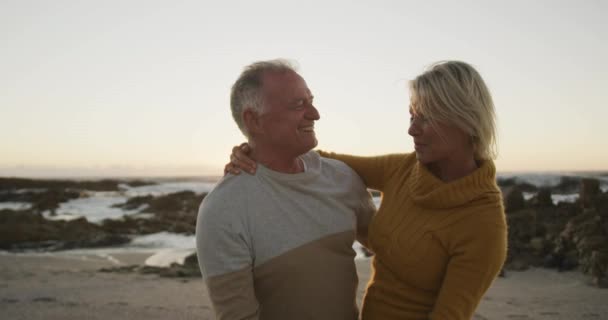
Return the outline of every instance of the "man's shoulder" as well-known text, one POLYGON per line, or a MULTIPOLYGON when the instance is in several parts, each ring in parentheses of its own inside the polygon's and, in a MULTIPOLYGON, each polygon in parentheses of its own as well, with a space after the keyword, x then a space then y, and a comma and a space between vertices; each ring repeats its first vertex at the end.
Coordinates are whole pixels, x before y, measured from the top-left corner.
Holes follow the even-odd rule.
POLYGON ((354 176, 357 176, 356 172, 345 163, 339 160, 335 159, 327 158, 320 156, 319 156, 323 169, 328 170, 334 171, 342 174, 354 176))
POLYGON ((206 198, 214 199, 215 198, 223 200, 227 197, 233 198, 237 195, 240 195, 240 192, 248 191, 256 188, 259 183, 257 178, 254 176, 246 173, 242 173, 238 175, 228 174, 218 181, 214 188, 210 191, 206 198))
POLYGON ((237 175, 229 174, 223 177, 202 201, 199 211, 201 217, 209 218, 218 215, 222 217, 229 217, 233 213, 242 212, 242 209, 246 207, 250 197, 253 196, 258 188, 258 182, 255 176, 244 173, 237 175))
POLYGON ((320 157, 322 165, 322 176, 330 179, 335 182, 336 187, 343 188, 346 190, 351 191, 357 196, 363 193, 367 193, 367 188, 359 175, 350 167, 345 163, 339 160, 328 158, 320 157))

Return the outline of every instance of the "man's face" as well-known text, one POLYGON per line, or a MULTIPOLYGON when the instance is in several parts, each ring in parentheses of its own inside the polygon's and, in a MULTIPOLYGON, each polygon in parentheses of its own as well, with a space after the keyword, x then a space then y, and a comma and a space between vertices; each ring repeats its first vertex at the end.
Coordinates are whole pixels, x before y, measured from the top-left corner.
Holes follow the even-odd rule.
POLYGON ((261 131, 256 137, 258 143, 263 143, 282 154, 295 157, 305 153, 316 147, 317 141, 314 129, 314 122, 320 119, 319 113, 313 105, 313 97, 304 79, 294 72, 274 73, 269 72, 263 75, 263 87, 262 91, 265 101, 265 109, 259 117, 261 131))

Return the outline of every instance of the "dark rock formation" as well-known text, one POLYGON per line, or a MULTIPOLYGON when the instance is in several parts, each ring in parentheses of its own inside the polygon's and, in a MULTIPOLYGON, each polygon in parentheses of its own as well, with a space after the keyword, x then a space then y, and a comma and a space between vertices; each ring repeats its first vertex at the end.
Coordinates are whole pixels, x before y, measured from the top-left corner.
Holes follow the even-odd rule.
POLYGON ((101 227, 109 232, 119 232, 125 234, 146 234, 164 231, 187 234, 194 234, 195 230, 198 208, 206 193, 201 194, 197 194, 191 191, 183 191, 166 195, 156 197, 150 196, 142 196, 130 198, 123 204, 116 205, 115 207, 132 210, 143 206, 139 213, 153 213, 153 217, 144 219, 134 217, 126 216, 122 219, 110 220, 104 220, 101 227))
POLYGON ((524 209, 525 203, 522 191, 518 186, 512 186, 504 189, 503 194, 505 204, 505 208, 506 212, 511 212, 524 209))
MULTIPOLYGON (((561 271, 577 268, 592 277, 594 283, 599 287, 603 287, 608 281, 608 193, 601 193, 598 180, 584 179, 578 182, 580 198, 576 203, 560 203, 555 207, 550 200, 551 190, 541 189, 537 195, 522 205, 521 198, 517 192, 512 190, 505 194, 505 205, 507 209, 507 221, 509 229, 509 249, 505 268, 512 270, 524 270, 531 266, 555 268, 561 271)), ((571 187, 571 180, 565 179, 559 188, 571 187)), ((514 186, 507 189, 517 188, 514 186)))
POLYGON ((119 184, 125 184, 134 187, 139 186, 156 184, 155 182, 140 180, 121 180, 109 179, 89 181, 67 180, 27 179, 21 178, 0 178, 0 191, 13 191, 21 189, 66 189, 79 190, 102 191, 120 191, 119 184))
POLYGON ((98 271, 102 272, 129 273, 135 272, 142 274, 157 274, 162 277, 181 278, 200 278, 201 276, 196 253, 193 253, 186 258, 183 264, 174 263, 167 267, 144 266, 134 265, 117 267, 107 268, 103 268, 98 271))
POLYGON ((61 250, 76 248, 84 248, 114 246, 126 243, 131 239, 128 237, 107 232, 97 225, 89 223, 85 218, 81 218, 69 221, 53 221, 45 219, 41 214, 27 210, 22 211, 6 210, 0 210, 0 249, 11 250, 43 249, 48 251, 61 250))
POLYGON ((514 178, 497 178, 497 184, 500 188, 504 190, 506 188, 517 186, 520 191, 525 192, 535 192, 539 189, 536 186, 528 183, 518 183, 516 179, 514 178))

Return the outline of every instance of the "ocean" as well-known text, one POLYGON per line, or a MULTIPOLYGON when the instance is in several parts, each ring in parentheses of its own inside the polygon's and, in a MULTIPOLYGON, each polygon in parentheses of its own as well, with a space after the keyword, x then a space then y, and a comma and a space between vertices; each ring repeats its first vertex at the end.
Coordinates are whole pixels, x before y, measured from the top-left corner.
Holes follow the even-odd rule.
MULTIPOLYGON (((48 211, 42 214, 48 219, 54 219, 69 220, 84 216, 89 222, 98 223, 105 219, 118 219, 127 215, 140 215, 140 218, 145 218, 145 214, 138 214, 139 208, 128 210, 113 206, 124 203, 131 197, 151 195, 155 196, 164 195, 181 191, 193 191, 197 193, 210 192, 218 181, 207 177, 184 179, 180 178, 168 179, 141 179, 155 181, 157 184, 132 187, 125 184, 120 186, 120 191, 107 192, 87 191, 86 196, 61 203, 53 216, 48 211)), ((95 249, 85 249, 69 250, 69 254, 94 253, 102 255, 118 251, 141 251, 158 252, 164 250, 195 250, 195 236, 165 232, 134 237, 129 244, 118 247, 95 249)), ((498 183, 509 181, 519 184, 528 184, 539 188, 543 187, 554 188, 567 181, 574 182, 582 178, 594 178, 600 180, 600 189, 604 192, 608 191, 608 172, 589 172, 585 173, 567 172, 560 172, 556 173, 502 173, 497 176, 498 183)), ((565 202, 574 202, 578 197, 578 189, 566 190, 552 193, 554 203, 565 202)), ((25 202, 0 202, 0 209, 27 209, 30 204, 25 202)), ((359 249, 360 245, 356 243, 354 247, 358 257, 363 257, 363 252, 359 249)), ((524 192, 524 198, 531 198, 536 193, 532 192, 524 192)), ((380 206, 381 198, 377 196, 373 198, 376 205, 380 206)))

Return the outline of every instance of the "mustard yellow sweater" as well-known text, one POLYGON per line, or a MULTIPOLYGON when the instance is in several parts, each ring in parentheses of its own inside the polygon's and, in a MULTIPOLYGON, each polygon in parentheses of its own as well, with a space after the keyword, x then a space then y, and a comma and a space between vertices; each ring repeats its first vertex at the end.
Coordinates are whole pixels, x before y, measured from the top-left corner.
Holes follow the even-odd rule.
POLYGON ((359 174, 368 187, 382 191, 382 203, 369 228, 368 244, 375 255, 372 262, 373 272, 362 304, 362 316, 364 320, 385 319, 470 319, 482 297, 500 270, 506 257, 507 247, 507 230, 500 192, 495 181, 495 168, 492 161, 484 161, 478 169, 468 176, 446 183, 438 179, 416 160, 415 154, 398 154, 374 157, 358 157, 321 152, 322 156, 343 160, 359 174))

